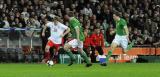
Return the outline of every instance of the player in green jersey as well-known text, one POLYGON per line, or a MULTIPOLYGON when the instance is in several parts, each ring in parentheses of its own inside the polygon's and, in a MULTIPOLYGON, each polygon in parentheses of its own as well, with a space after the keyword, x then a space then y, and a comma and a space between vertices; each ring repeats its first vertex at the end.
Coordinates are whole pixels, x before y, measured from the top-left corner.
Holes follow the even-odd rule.
POLYGON ((116 33, 114 40, 112 41, 111 48, 108 52, 108 53, 106 60, 107 64, 110 57, 111 56, 113 51, 114 51, 116 47, 120 45, 123 49, 124 54, 126 54, 127 51, 131 49, 134 44, 135 40, 132 41, 130 45, 128 45, 129 39, 129 31, 128 30, 126 21, 122 18, 120 18, 119 12, 114 12, 113 14, 113 18, 115 21, 116 25, 116 29, 110 33, 113 33, 111 34, 116 33))
POLYGON ((64 18, 66 18, 64 19, 68 21, 70 30, 71 32, 71 38, 73 39, 64 45, 64 49, 70 57, 71 59, 71 61, 69 65, 67 66, 71 66, 75 60, 75 59, 71 51, 70 52, 70 48, 78 48, 78 51, 83 58, 86 62, 86 64, 87 62, 86 67, 88 67, 92 66, 91 61, 90 63, 89 59, 86 54, 83 50, 83 42, 85 39, 84 32, 83 34, 83 29, 79 21, 80 20, 77 20, 74 16, 73 12, 70 12, 67 16, 66 14, 64 18))

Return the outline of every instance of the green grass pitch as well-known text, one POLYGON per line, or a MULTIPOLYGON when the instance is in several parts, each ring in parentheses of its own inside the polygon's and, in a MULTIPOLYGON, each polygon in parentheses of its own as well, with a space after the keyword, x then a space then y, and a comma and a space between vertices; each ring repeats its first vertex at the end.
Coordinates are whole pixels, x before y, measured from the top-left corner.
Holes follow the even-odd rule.
POLYGON ((93 66, 88 68, 85 67, 84 64, 75 64, 71 66, 67 66, 67 64, 57 64, 52 67, 48 67, 47 65, 43 64, 0 64, 0 77, 160 77, 160 63, 112 63, 114 64, 109 64, 109 66, 105 67, 103 67, 98 64, 93 64, 93 66))

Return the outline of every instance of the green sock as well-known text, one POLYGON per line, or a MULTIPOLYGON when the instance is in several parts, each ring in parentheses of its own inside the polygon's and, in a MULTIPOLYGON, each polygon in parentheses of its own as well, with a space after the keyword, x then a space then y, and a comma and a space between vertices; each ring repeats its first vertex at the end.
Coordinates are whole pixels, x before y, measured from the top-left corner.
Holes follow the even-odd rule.
POLYGON ((68 56, 69 56, 71 60, 75 60, 73 53, 69 50, 66 52, 68 56))
POLYGON ((84 51, 80 52, 79 50, 79 52, 82 57, 87 63, 87 64, 91 63, 89 60, 89 59, 84 51))
POLYGON ((110 51, 109 49, 108 54, 106 58, 106 63, 110 62, 109 61, 110 56, 111 58, 112 53, 111 49, 110 51))
POLYGON ((136 41, 137 40, 133 40, 127 47, 127 51, 131 49, 136 41))

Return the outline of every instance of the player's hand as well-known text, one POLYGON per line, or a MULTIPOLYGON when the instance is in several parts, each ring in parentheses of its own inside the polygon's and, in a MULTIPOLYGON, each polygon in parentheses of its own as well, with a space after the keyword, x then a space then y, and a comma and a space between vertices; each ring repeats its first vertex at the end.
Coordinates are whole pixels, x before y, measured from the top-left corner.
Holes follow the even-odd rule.
POLYGON ((44 37, 45 35, 46 34, 42 32, 42 36, 44 37))
POLYGON ((64 34, 62 34, 59 36, 63 38, 64 36, 64 34))
POLYGON ((80 39, 77 39, 78 45, 81 43, 80 39))
POLYGON ((115 34, 115 31, 111 31, 110 34, 111 35, 115 34))
POLYGON ((131 42, 129 38, 129 36, 126 36, 126 37, 128 41, 128 43, 132 43, 131 42))

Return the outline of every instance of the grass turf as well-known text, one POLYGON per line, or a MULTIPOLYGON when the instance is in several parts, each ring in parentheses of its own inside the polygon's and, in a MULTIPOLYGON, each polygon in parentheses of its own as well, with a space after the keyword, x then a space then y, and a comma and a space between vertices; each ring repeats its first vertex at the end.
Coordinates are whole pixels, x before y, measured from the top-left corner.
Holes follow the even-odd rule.
POLYGON ((142 63, 138 64, 138 63, 133 64, 131 63, 126 63, 118 64, 114 63, 116 64, 109 64, 109 66, 105 67, 103 67, 98 64, 93 64, 93 66, 88 68, 84 67, 84 64, 75 64, 71 66, 67 66, 66 64, 57 64, 52 67, 48 67, 47 65, 43 64, 0 64, 0 77, 160 77, 160 63, 142 63))

